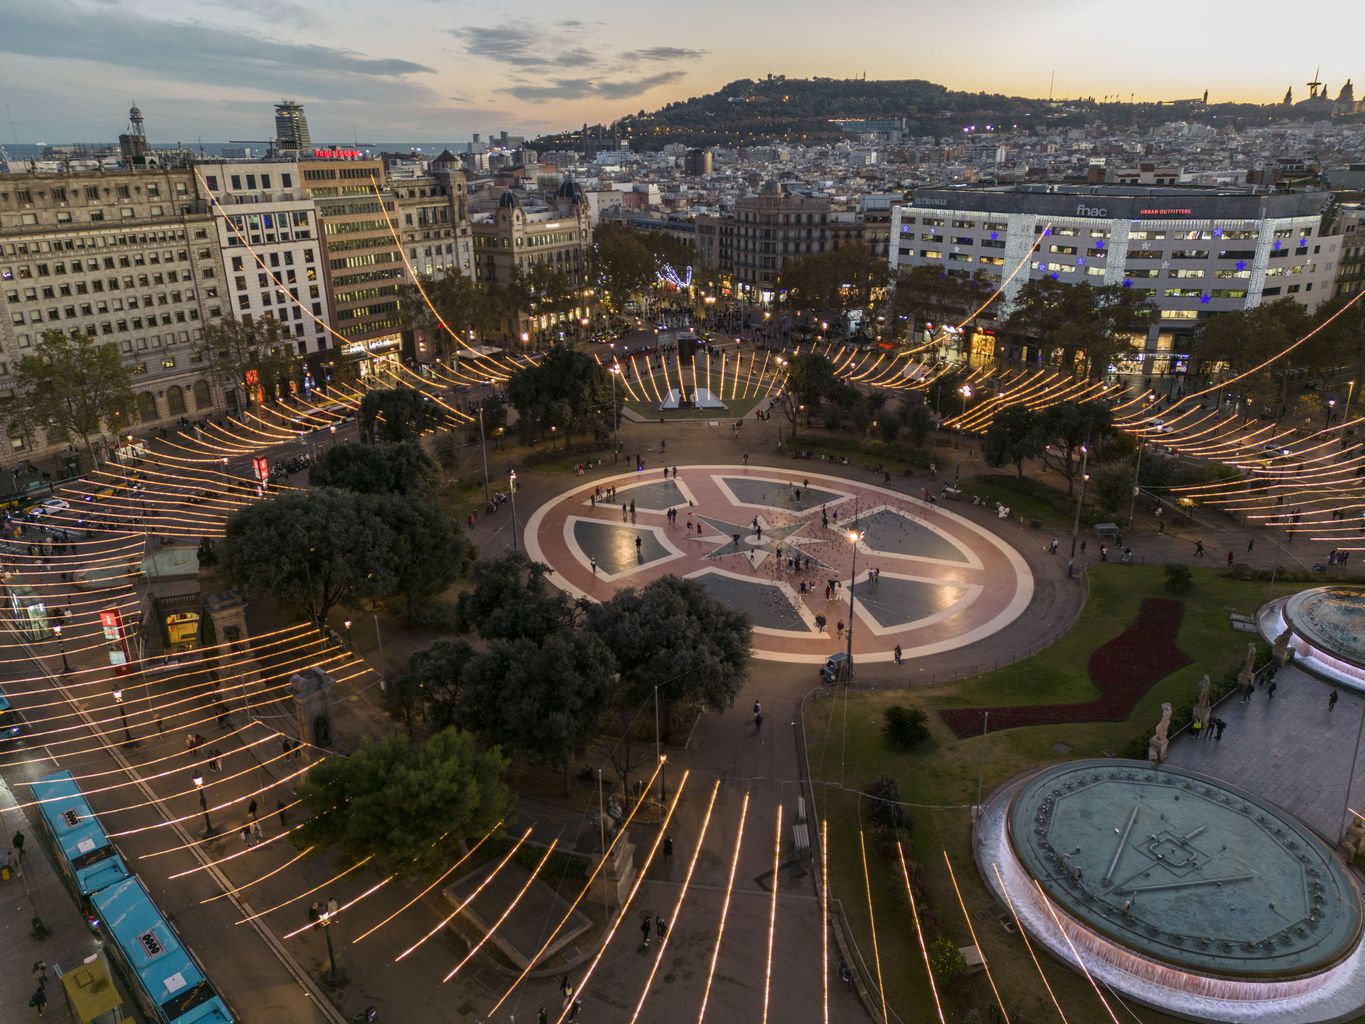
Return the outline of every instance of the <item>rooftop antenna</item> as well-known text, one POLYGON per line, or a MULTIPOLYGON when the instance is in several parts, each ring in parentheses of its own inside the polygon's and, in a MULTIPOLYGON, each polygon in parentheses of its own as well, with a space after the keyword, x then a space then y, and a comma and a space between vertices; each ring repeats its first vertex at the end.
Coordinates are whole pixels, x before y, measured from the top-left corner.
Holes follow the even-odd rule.
POLYGON ((1055 69, 1053 69, 1051 73, 1049 88, 1049 95, 1048 99, 1050 103, 1053 98, 1053 89, 1055 82, 1055 69))
POLYGON ((1310 89, 1310 99, 1317 98, 1319 89, 1322 85, 1320 78, 1320 65, 1315 71, 1314 78, 1311 82, 1306 83, 1310 89))

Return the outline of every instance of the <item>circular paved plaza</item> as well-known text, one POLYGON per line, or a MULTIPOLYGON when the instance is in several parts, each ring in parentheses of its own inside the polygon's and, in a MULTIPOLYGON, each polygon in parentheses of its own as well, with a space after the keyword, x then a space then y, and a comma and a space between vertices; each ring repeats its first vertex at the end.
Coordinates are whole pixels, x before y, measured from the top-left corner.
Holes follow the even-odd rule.
POLYGON ((884 488, 817 473, 799 464, 791 470, 760 466, 700 465, 626 473, 577 486, 539 507, 526 524, 525 541, 529 556, 554 568, 551 580, 570 593, 603 602, 623 587, 638 587, 668 573, 696 580, 717 598, 748 613, 753 621, 756 657, 790 662, 820 662, 847 644, 838 627, 849 624, 849 580, 856 600, 853 631, 855 653, 863 660, 890 660, 897 644, 906 659, 935 654, 981 641, 1019 617, 1033 596, 1033 578, 1022 556, 988 530, 942 507, 884 488), (850 541, 849 531, 856 526, 862 540, 850 541))

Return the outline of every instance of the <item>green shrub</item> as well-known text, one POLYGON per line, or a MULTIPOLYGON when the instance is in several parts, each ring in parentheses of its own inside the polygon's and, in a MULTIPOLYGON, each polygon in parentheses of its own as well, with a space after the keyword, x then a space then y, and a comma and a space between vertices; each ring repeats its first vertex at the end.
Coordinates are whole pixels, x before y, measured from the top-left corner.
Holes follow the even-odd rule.
POLYGON ((914 821, 902 803, 898 784, 892 776, 882 776, 866 783, 863 788, 862 813, 867 825, 866 833, 874 848, 884 855, 891 856, 895 855, 898 843, 907 838, 914 821))
POLYGON ((902 750, 912 749, 926 741, 929 737, 926 714, 923 710, 896 704, 886 708, 883 713, 884 720, 882 730, 884 737, 892 747, 902 750))
POLYGON ((1167 564, 1165 571, 1166 577, 1165 584, 1166 588, 1173 593, 1181 594, 1189 592, 1193 587, 1193 577, 1189 567, 1177 564, 1167 564))
POLYGON ((967 965, 965 959, 955 944, 945 936, 940 936, 931 943, 928 948, 930 963, 934 974, 941 982, 952 982, 966 971, 967 965))

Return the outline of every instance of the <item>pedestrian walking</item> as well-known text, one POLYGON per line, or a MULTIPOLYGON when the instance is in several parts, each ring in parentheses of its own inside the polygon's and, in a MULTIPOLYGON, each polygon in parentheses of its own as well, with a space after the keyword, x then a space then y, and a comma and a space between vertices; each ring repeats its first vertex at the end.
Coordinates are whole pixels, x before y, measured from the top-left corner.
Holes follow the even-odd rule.
POLYGON ((541 1006, 538 1013, 537 1024, 548 1024, 548 1017, 546 1007, 541 1006))
POLYGON ((641 556, 642 548, 642 538, 638 534, 635 540, 635 545, 637 552, 637 558, 641 556))
POLYGON ((598 574, 598 565, 597 561, 595 557, 590 557, 590 563, 591 569, 594 576, 598 574))
POLYGON ((32 974, 34 978, 38 983, 40 987, 45 987, 47 980, 47 964, 41 959, 34 962, 32 969, 32 974))
POLYGON ((1227 564, 1228 568, 1232 568, 1234 561, 1234 552, 1230 549, 1227 555, 1227 564))
POLYGON ((1278 685, 1276 680, 1271 679, 1267 687, 1267 701, 1273 700, 1274 695, 1278 685))
POLYGON ((12 838, 12 843, 18 862, 22 864, 24 857, 24 849, 25 837, 22 831, 16 831, 12 838))
POLYGON ((575 999, 569 1008, 569 1012, 566 1020, 573 1023, 576 1019, 581 1007, 581 1001, 575 999))
POLYGON ((253 846, 261 842, 263 838, 262 828, 258 820, 254 818, 248 823, 249 830, 251 834, 253 846))
POLYGON ((1215 718, 1213 722, 1215 730, 1215 741, 1221 741, 1224 730, 1226 726, 1226 722, 1220 718, 1215 718))
POLYGON ((1246 549, 1248 553, 1252 552, 1254 545, 1254 536, 1248 540, 1247 549, 1246 549))
POLYGON ((574 987, 570 981, 568 975, 566 974, 561 976, 560 983, 560 988, 562 999, 562 1009, 568 1006, 572 998, 574 991, 574 987))
POLYGON ((655 916, 655 928, 657 937, 661 939, 666 938, 668 927, 662 916, 655 916))
POLYGON ((1334 709, 1339 699, 1339 691, 1334 689, 1330 695, 1328 703, 1329 712, 1334 709))
POLYGON ((673 856, 673 842, 671 835, 665 837, 663 845, 663 852, 666 866, 673 856))
POLYGON ((761 728, 763 721, 763 717, 762 713, 756 711, 754 714, 754 730, 753 735, 757 736, 761 728))
POLYGON ((642 948, 648 948, 650 943, 651 929, 651 917, 647 912, 641 923, 642 939, 642 948))
POLYGON ((1059 543, 1058 538, 1052 538, 1048 549, 1049 553, 1055 555, 1058 549, 1059 543))
POLYGON ((1204 544, 1201 540, 1196 542, 1196 546, 1194 554, 1194 557, 1206 557, 1206 554, 1204 544))
POLYGON ((36 1009, 38 1016, 43 1016, 47 1002, 47 998, 44 986, 40 985, 33 994, 30 999, 28 1005, 36 1009))
POLYGON ((902 665, 902 648, 900 644, 896 644, 894 650, 894 661, 895 665, 900 666, 902 665))
POLYGON ((255 819, 258 811, 258 805, 256 799, 253 797, 250 801, 248 807, 248 814, 250 818, 255 819))
POLYGON ((281 828, 287 828, 288 824, 288 812, 283 802, 277 799, 276 808, 281 828))

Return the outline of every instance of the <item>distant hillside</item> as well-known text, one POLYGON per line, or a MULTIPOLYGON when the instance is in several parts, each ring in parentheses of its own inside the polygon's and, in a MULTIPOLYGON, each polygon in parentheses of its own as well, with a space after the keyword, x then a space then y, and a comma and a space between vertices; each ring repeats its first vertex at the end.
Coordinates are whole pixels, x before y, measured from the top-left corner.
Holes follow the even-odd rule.
MULTIPOLYGON (((611 138, 613 130, 639 150, 656 149, 671 142, 692 146, 732 146, 778 141, 812 144, 846 138, 833 119, 905 119, 908 136, 958 136, 967 125, 1008 131, 1045 124, 1064 126, 1103 122, 1111 127, 1146 126, 1174 120, 1206 121, 1216 116, 1220 124, 1260 123, 1306 116, 1280 105, 1222 104, 1207 106, 1196 100, 1161 103, 1098 103, 1090 99, 1051 101, 952 90, 924 80, 882 81, 772 78, 760 80, 737 80, 708 95, 673 103, 653 112, 624 117, 613 126, 593 126, 590 135, 611 138)), ((538 149, 583 148, 580 130, 541 137, 535 142, 538 149)))

